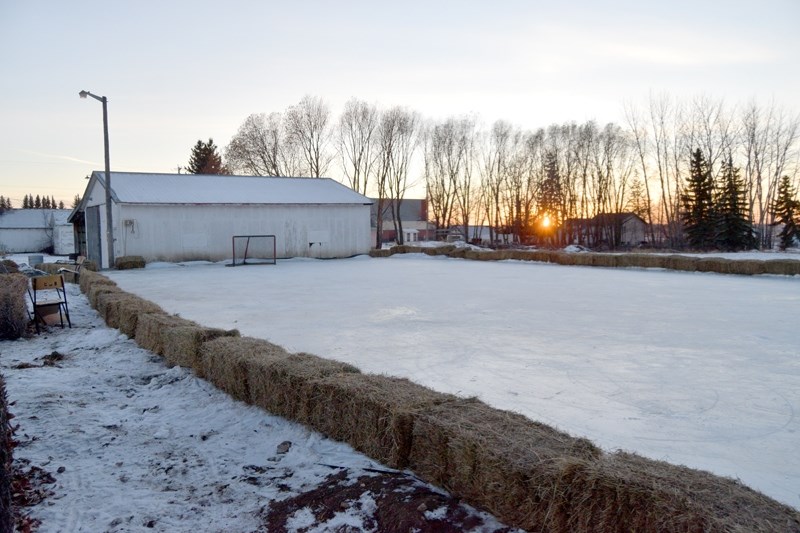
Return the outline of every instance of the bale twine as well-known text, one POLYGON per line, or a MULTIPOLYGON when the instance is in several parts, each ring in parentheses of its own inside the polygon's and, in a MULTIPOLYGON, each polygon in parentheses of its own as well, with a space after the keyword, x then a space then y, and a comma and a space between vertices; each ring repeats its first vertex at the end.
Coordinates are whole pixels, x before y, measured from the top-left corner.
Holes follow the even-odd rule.
POLYGON ((420 408, 456 400, 454 396, 439 393, 405 379, 379 375, 350 373, 331 376, 310 382, 312 393, 308 422, 311 427, 334 439, 348 443, 356 449, 393 468, 404 468, 407 464, 412 440, 413 412, 420 408))
POLYGON ((423 479, 446 489, 474 504, 487 509, 507 524, 533 531, 569 531, 556 526, 568 522, 569 517, 562 508, 565 497, 565 489, 572 471, 585 463, 596 460, 603 453, 588 440, 576 438, 545 425, 530 420, 521 415, 492 408, 476 400, 460 400, 420 410, 415 413, 409 468, 423 479))
POLYGON ((158 312, 154 313, 143 313, 138 316, 135 333, 135 341, 141 347, 159 355, 164 355, 164 342, 165 332, 170 328, 197 325, 192 322, 176 316, 163 314, 163 312, 158 312))
POLYGON ((767 274, 792 276, 796 275, 800 275, 800 260, 781 259, 779 260, 768 260, 763 262, 764 273, 767 274))
POLYGON ((749 488, 736 481, 701 471, 644 458, 630 453, 618 452, 587 463, 572 473, 568 495, 567 509, 571 516, 570 531, 624 532, 631 531, 688 532, 800 532, 800 513, 749 488))
POLYGON ((165 360, 170 364, 192 369, 200 376, 204 376, 204 369, 201 356, 201 348, 204 343, 220 337, 240 337, 238 330, 228 330, 217 328, 211 328, 197 325, 182 325, 168 328, 164 330, 162 338, 165 360))
POLYGON ((361 371, 352 365, 322 358, 308 353, 298 353, 283 357, 265 357, 258 360, 251 366, 249 377, 251 403, 279 416, 285 417, 303 423, 310 423, 311 399, 313 394, 312 381, 339 374, 357 374, 361 371))
POLYGON ((251 401, 250 387, 251 375, 255 375, 258 366, 280 358, 286 358, 290 355, 281 347, 265 340, 246 337, 220 337, 201 344, 200 357, 202 364, 202 376, 237 400, 247 402, 251 401))

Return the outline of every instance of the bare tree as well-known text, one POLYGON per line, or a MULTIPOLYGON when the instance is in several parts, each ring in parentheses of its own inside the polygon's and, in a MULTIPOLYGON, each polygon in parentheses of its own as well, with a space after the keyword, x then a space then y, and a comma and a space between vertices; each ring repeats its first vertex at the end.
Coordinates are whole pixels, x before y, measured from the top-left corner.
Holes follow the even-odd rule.
POLYGON ((374 144, 373 140, 378 126, 378 112, 375 106, 356 99, 351 99, 346 104, 338 123, 337 137, 343 170, 350 187, 357 192, 366 195, 370 177, 375 161, 374 144))
POLYGON ((234 172, 260 176, 290 176, 297 175, 299 168, 298 154, 285 133, 282 114, 278 113, 250 115, 243 123, 226 148, 225 153, 226 166, 234 172))
POLYGON ((305 169, 310 177, 321 177, 325 174, 332 159, 332 155, 327 151, 331 133, 329 126, 330 116, 330 110, 328 106, 321 98, 307 95, 296 105, 289 108, 285 115, 285 123, 288 139, 297 146, 302 156, 305 169))

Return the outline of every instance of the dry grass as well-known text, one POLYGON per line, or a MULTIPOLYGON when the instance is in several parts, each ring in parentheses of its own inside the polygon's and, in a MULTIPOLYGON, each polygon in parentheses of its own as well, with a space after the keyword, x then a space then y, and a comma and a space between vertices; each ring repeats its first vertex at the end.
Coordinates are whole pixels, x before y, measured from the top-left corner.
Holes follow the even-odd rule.
POLYGON ((289 353, 281 347, 265 340, 246 337, 222 337, 203 343, 200 349, 200 356, 202 363, 202 376, 233 397, 241 401, 251 402, 250 384, 251 376, 258 372, 254 369, 261 365, 280 359, 289 358, 289 353))
POLYGON ((436 392, 405 379, 366 374, 338 374, 310 382, 312 394, 308 422, 311 427, 332 438, 349 443, 356 449, 383 463, 395 468, 404 468, 407 464, 412 440, 413 412, 418 409, 457 399, 452 396, 436 392))
POLYGON ((179 317, 158 312, 159 313, 144 313, 138 315, 135 333, 135 341, 139 346, 159 355, 164 356, 166 332, 171 328, 190 326, 196 326, 196 324, 188 320, 179 317))
POLYGON ((197 375, 204 376, 204 369, 201 356, 202 344, 220 337, 240 337, 238 330, 228 330, 190 325, 182 325, 166 328, 163 332, 162 337, 164 356, 169 364, 193 369, 197 375))
POLYGON ((28 322, 26 297, 28 285, 28 278, 24 275, 16 273, 0 274, 0 339, 16 339, 25 334, 28 322))
POLYGON ((283 357, 266 357, 252 360, 249 374, 250 402, 274 414, 303 423, 309 423, 311 416, 311 398, 313 394, 312 381, 339 374, 351 374, 360 373, 359 369, 351 365, 326 359, 308 353, 298 353, 283 357))

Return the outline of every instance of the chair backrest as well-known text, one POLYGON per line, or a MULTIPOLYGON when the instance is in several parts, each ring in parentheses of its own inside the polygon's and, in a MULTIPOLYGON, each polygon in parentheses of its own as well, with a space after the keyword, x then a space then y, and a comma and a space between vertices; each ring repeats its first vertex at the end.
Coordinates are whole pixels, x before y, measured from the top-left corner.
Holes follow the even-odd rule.
POLYGON ((47 276, 39 276, 31 278, 32 287, 34 291, 45 290, 63 290, 64 286, 63 275, 49 275, 47 276))

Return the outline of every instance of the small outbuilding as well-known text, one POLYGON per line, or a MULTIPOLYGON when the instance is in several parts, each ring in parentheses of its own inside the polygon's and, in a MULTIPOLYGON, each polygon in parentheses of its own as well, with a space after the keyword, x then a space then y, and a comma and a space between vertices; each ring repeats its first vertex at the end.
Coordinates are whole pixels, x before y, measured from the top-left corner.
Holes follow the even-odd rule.
POLYGON ((7 253, 40 252, 51 253, 57 255, 68 255, 75 251, 72 225, 67 221, 71 210, 63 209, 8 209, 0 212, 0 252, 7 253))
MULTIPOLYGON (((232 237, 236 235, 274 235, 276 258, 301 257, 331 258, 346 257, 368 253, 370 246, 370 199, 329 178, 300 178, 111 172, 112 227, 115 257, 137 255, 149 262, 155 261, 224 260, 232 257, 232 237)), ((82 254, 108 268, 105 197, 105 172, 94 171, 81 201, 71 215, 82 254)))

